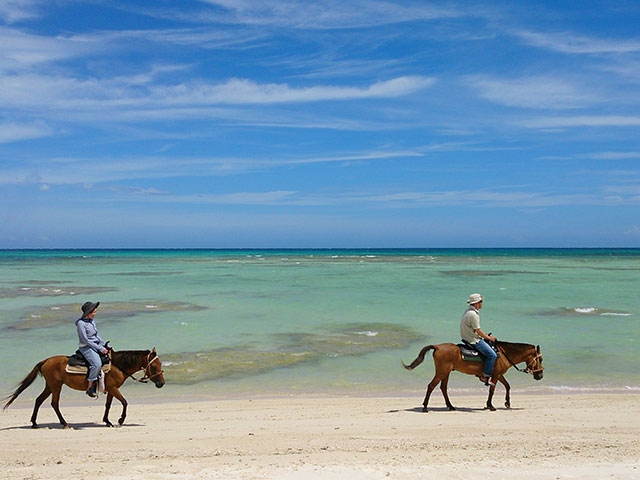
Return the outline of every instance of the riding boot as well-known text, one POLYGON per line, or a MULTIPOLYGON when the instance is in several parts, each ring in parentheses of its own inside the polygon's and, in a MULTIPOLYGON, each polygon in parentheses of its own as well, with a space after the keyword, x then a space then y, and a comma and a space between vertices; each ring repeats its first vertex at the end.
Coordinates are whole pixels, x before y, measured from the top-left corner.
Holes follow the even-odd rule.
POLYGON ((93 398, 97 397, 98 396, 97 391, 97 380, 95 381, 90 381, 89 383, 89 387, 86 392, 87 395, 93 398))

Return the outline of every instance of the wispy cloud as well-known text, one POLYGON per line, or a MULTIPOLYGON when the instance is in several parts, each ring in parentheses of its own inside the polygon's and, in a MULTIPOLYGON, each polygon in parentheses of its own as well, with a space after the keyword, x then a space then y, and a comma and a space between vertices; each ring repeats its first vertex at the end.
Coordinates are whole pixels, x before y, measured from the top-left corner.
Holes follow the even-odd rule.
POLYGON ((152 88, 149 98, 153 101, 159 100, 169 104, 179 103, 184 104, 259 104, 290 103, 347 100, 374 98, 391 98, 407 95, 431 86, 434 82, 433 78, 419 77, 401 77, 379 82, 361 87, 323 85, 308 87, 292 87, 286 84, 258 84, 252 81, 244 79, 232 79, 222 84, 213 85, 204 83, 171 87, 152 88))
POLYGON ((355 0, 348 2, 337 0, 319 0, 312 2, 301 0, 264 0, 259 2, 244 0, 202 0, 207 4, 218 8, 215 14, 209 13, 209 19, 214 20, 253 25, 307 29, 344 28, 348 29, 379 26, 411 21, 456 17, 464 14, 452 7, 432 4, 416 3, 405 5, 394 2, 378 0, 355 0))
POLYGON ((14 23, 23 20, 35 17, 37 16, 37 11, 41 1, 35 0, 0 0, 0 18, 4 20, 8 23, 14 23))
POLYGON ((620 151, 608 151, 604 152, 600 152, 592 153, 585 156, 588 158, 599 160, 623 160, 640 159, 640 151, 626 151, 628 152, 620 151))
POLYGON ((0 123, 0 143, 7 143, 31 139, 46 137, 53 135, 54 130, 48 126, 40 124, 0 123))
POLYGON ((222 83, 214 83, 198 80, 176 85, 145 84, 140 81, 141 76, 116 78, 102 80, 94 78, 82 80, 74 78, 37 75, 27 75, 5 76, 0 79, 0 100, 5 106, 40 105, 65 110, 105 108, 144 107, 221 105, 230 104, 270 104, 349 100, 398 97, 410 94, 433 85, 434 79, 417 76, 400 77, 359 87, 334 85, 319 85, 307 87, 295 87, 281 83, 262 84, 246 79, 231 79, 222 83))
POLYGON ((485 75, 466 76, 466 84, 478 91, 481 97, 494 103, 511 107, 518 107, 538 109, 569 109, 585 107, 597 100, 597 96, 574 84, 565 77, 559 77, 538 75, 521 78, 502 78, 485 75))
POLYGON ((141 179, 150 180, 191 177, 198 178, 245 174, 253 172, 289 167, 330 164, 343 164, 355 162, 371 162, 402 158, 419 157, 423 155, 420 151, 379 149, 371 151, 346 153, 338 155, 316 156, 305 156, 288 158, 209 157, 209 158, 162 157, 100 158, 84 158, 86 157, 38 159, 32 163, 25 160, 10 165, 5 163, 0 169, 0 184, 45 183, 51 185, 109 184, 113 182, 134 182, 141 179))
POLYGON ((640 52, 640 39, 605 39, 579 35, 568 31, 548 33, 523 30, 511 32, 529 45, 562 53, 571 54, 600 54, 623 53, 633 53, 640 52))
POLYGON ((637 238, 640 238, 640 225, 633 225, 623 233, 625 234, 625 235, 637 238))
MULTIPOLYGON (((148 196, 143 201, 152 203, 237 205, 267 207, 271 206, 348 208, 364 206, 387 209, 402 209, 456 207, 523 209, 530 209, 578 206, 640 206, 640 196, 632 193, 613 195, 605 191, 597 193, 557 193, 538 191, 503 191, 484 189, 472 190, 369 192, 314 193, 289 190, 240 192, 217 194, 206 193, 200 194, 168 194, 148 196)), ((131 202, 135 200, 128 196, 123 201, 131 202)))
POLYGON ((0 27, 0 43, 3 47, 0 51, 0 71, 20 71, 44 63, 52 64, 58 61, 88 54, 92 50, 82 43, 69 38, 35 35, 13 28, 0 27))
POLYGON ((601 127, 610 127, 623 128, 636 127, 640 126, 640 116, 602 115, 585 115, 581 116, 557 116, 551 117, 545 116, 532 118, 518 121, 519 124, 528 128, 569 128, 588 127, 592 128, 601 127))

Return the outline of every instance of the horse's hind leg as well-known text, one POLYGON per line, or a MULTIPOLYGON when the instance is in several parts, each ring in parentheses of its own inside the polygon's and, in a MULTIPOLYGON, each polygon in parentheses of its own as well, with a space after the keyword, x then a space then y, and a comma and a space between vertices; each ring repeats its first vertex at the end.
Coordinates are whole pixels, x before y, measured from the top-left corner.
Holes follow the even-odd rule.
POLYGON ((441 381, 440 388, 442 392, 446 405, 449 411, 455 411, 456 409, 451 403, 449 398, 448 395, 447 389, 448 385, 449 375, 448 373, 447 376, 441 381))
POLYGON ((428 385, 425 398, 423 402, 423 412, 428 412, 428 404, 431 394, 440 381, 441 381, 439 377, 436 375, 428 385))
POLYGON ((52 394, 51 390, 47 384, 41 394, 35 400, 33 412, 30 420, 32 424, 32 428, 38 428, 37 421, 36 421, 39 409, 44 401, 52 394))

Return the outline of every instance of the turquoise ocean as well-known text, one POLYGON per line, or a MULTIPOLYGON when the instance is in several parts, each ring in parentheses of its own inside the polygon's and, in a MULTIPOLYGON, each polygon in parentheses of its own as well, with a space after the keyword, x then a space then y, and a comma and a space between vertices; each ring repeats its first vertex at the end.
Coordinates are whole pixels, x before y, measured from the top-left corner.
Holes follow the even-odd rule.
MULTIPOLYGON (((0 250, 0 393, 7 395, 37 362, 51 355, 72 354, 78 346, 74 323, 79 316, 81 303, 89 300, 102 302, 96 319, 101 335, 118 350, 157 349, 164 366, 167 384, 162 390, 128 381, 123 393, 157 399, 186 398, 236 398, 305 394, 332 395, 415 395, 420 400, 434 371, 431 356, 413 372, 402 369, 401 361, 410 362, 427 343, 459 342, 459 322, 469 294, 477 291, 486 297, 481 314, 482 328, 502 340, 540 345, 544 358, 545 378, 537 383, 531 376, 512 369, 506 375, 516 392, 640 391, 640 294, 640 249, 333 249, 321 250, 0 250)), ((485 388, 474 378, 454 372, 449 383, 451 391, 480 393, 485 388)), ((43 387, 40 379, 23 395, 30 403, 43 387)))

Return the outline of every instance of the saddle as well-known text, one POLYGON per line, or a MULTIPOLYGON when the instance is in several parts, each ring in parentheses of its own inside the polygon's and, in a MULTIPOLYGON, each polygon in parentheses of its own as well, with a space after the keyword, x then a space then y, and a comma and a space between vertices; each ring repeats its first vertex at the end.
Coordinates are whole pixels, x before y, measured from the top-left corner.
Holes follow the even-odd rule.
MULTIPOLYGON (((77 350, 73 355, 67 357, 68 359, 67 365, 65 369, 67 373, 78 374, 87 374, 90 367, 89 363, 87 361, 80 351, 81 350, 77 350)), ((105 373, 109 372, 111 367, 111 358, 107 355, 99 354, 102 362, 102 371, 105 373)))
POLYGON ((460 350, 463 360, 467 361, 482 362, 484 361, 477 350, 467 344, 461 343, 457 345, 460 350))
MULTIPOLYGON (((460 350, 463 360, 468 361, 480 362, 484 362, 484 359, 480 353, 475 349, 473 345, 463 340, 463 343, 457 344, 460 350)), ((493 342, 489 342, 489 344, 499 357, 499 352, 493 342)))

